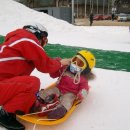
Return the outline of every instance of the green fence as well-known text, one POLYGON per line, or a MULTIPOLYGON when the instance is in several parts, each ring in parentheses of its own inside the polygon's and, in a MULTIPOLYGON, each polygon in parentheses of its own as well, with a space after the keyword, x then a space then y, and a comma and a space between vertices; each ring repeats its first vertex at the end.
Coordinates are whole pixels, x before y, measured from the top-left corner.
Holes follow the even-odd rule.
MULTIPOLYGON (((126 71, 130 72, 130 53, 128 52, 111 51, 101 50, 97 49, 85 48, 81 47, 67 46, 59 44, 47 44, 47 47, 46 45, 45 50, 49 56, 54 57, 69 58, 76 54, 79 50, 86 49, 90 50, 95 56, 96 58, 96 68, 101 68, 106 69, 117 70, 126 71)), ((0 39, 0 42, 2 42, 4 38, 2 36, 0 39)))
POLYGON ((4 40, 4 37, 0 35, 0 42, 1 44, 4 40))
POLYGON ((99 68, 109 69, 116 70, 129 71, 130 73, 130 53, 126 52, 112 51, 108 51, 96 49, 86 48, 81 47, 67 46, 59 44, 48 44, 45 48, 45 49, 47 52, 49 56, 54 57, 58 57, 67 58, 71 57, 76 54, 79 50, 85 49, 89 50, 95 55, 96 59, 96 67, 99 68))

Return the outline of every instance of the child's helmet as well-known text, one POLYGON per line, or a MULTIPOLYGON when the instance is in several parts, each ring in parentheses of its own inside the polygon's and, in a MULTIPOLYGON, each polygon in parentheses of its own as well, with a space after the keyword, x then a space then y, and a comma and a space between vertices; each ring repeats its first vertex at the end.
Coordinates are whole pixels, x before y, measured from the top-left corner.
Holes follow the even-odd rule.
POLYGON ((25 25, 23 28, 31 32, 32 33, 40 40, 44 37, 47 37, 48 36, 48 32, 46 28, 42 25, 39 23, 30 23, 32 24, 25 25))
POLYGON ((78 84, 80 82, 80 78, 79 74, 85 75, 89 73, 90 73, 90 72, 95 65, 95 58, 93 54, 89 51, 85 50, 83 50, 79 51, 71 60, 71 63, 69 67, 70 72, 74 73, 75 75, 74 80, 74 84, 78 84))
POLYGON ((79 55, 86 61, 87 67, 91 70, 95 65, 96 61, 94 56, 90 51, 84 50, 82 50, 78 52, 77 55, 79 55))

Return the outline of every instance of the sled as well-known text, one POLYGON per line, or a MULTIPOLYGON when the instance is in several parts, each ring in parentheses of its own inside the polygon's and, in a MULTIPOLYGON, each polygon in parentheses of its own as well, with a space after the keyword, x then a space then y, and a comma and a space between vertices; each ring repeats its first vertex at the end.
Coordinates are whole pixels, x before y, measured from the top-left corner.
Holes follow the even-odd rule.
MULTIPOLYGON (((35 124, 44 125, 49 125, 47 126, 52 125, 54 125, 59 124, 63 122, 69 118, 69 117, 73 112, 76 108, 77 106, 80 102, 77 100, 75 101, 74 101, 73 105, 69 111, 67 112, 65 116, 59 119, 49 119, 45 116, 43 117, 41 117, 36 114, 29 114, 21 115, 17 115, 17 117, 25 121, 35 124)), ((53 87, 57 84, 55 83, 53 84, 46 88, 48 88, 53 87)))

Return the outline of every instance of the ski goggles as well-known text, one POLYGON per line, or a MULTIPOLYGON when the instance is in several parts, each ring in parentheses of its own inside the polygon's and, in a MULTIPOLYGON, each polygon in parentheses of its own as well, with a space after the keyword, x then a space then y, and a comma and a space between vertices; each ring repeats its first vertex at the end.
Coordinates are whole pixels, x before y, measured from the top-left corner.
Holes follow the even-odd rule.
POLYGON ((77 66, 83 70, 87 67, 86 61, 79 55, 74 56, 71 60, 71 63, 75 64, 77 66))

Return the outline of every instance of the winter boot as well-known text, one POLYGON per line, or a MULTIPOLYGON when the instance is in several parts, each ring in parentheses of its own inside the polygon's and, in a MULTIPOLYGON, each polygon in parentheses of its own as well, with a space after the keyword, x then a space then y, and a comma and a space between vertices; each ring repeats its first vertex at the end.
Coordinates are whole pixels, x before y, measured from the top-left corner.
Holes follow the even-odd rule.
POLYGON ((60 102, 56 94, 53 94, 49 95, 45 98, 44 103, 45 104, 42 104, 41 110, 43 112, 37 115, 41 116, 46 116, 48 113, 49 112, 53 110, 60 102))
POLYGON ((25 127, 20 123, 16 120, 16 118, 15 114, 11 113, 7 113, 2 107, 1 105, 0 107, 0 125, 8 129, 9 130, 25 130, 25 127))
POLYGON ((63 117, 64 117, 64 116, 67 112, 67 110, 63 105, 59 104, 54 110, 48 113, 48 118, 51 119, 59 119, 63 117))
POLYGON ((50 94, 52 95, 48 95, 44 100, 39 98, 38 98, 31 108, 30 111, 30 113, 36 113, 40 116, 46 116, 48 113, 49 112, 59 104, 60 102, 57 96, 55 95, 57 94, 50 94))

